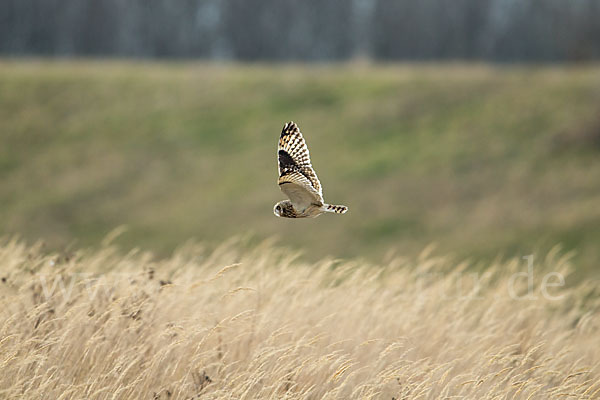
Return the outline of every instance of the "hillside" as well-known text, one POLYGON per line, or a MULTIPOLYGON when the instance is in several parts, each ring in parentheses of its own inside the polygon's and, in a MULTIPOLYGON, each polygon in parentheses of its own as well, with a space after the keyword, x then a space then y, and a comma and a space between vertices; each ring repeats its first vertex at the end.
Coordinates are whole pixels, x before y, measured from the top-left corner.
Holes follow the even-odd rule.
POLYGON ((451 65, 439 66, 420 65, 242 66, 192 63, 56 62, 3 60, 0 64, 0 235, 20 235, 30 242, 43 238, 51 250, 96 245, 114 228, 125 224, 122 247, 142 246, 166 255, 189 238, 215 244, 233 235, 250 234, 257 240, 274 236, 314 261, 325 255, 383 260, 389 250, 411 256, 434 242, 441 253, 477 260, 542 254, 558 243, 577 253, 575 260, 580 273, 594 273, 600 256, 600 69, 596 67, 500 67, 451 65), (348 205, 351 211, 343 216, 326 216, 307 221, 285 221, 272 216, 272 205, 283 197, 276 185, 275 149, 280 128, 288 120, 296 121, 304 133, 327 200, 348 205))
POLYGON ((568 259, 551 252, 533 265, 534 284, 529 292, 526 279, 516 273, 528 270, 522 259, 488 265, 484 274, 465 273, 464 265, 424 253, 416 259, 394 259, 383 265, 322 260, 312 265, 298 260, 292 252, 263 243, 246 250, 235 240, 210 253, 197 245, 187 244, 168 259, 153 263, 151 255, 137 251, 123 254, 109 246, 95 251, 76 251, 66 258, 14 241, 0 243, 0 334, 0 396, 4 399, 75 398, 96 399, 370 399, 509 398, 513 399, 596 398, 600 395, 598 289, 588 284, 561 287, 557 273, 570 280, 568 259))

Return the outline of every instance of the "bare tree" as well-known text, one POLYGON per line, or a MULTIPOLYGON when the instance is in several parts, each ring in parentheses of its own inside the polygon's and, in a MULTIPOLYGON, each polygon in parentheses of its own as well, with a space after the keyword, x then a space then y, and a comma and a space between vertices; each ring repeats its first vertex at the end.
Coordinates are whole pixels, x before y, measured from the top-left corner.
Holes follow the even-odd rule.
POLYGON ((600 55, 600 0, 305 0, 263 0, 259 2, 240 0, 0 0, 0 54, 21 55, 94 55, 98 56, 228 58, 242 60, 344 60, 358 55, 381 59, 431 60, 436 59, 475 59, 499 61, 548 61, 598 59, 600 55))

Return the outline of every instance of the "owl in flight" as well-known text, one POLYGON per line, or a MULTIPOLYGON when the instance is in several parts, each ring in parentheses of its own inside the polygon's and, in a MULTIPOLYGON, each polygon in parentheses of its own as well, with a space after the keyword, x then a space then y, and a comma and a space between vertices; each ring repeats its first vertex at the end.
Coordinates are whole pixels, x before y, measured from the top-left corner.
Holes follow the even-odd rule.
POLYGON ((333 205, 324 203, 320 181, 312 167, 308 149, 304 139, 297 125, 293 121, 284 125, 279 139, 278 150, 278 156, 279 176, 278 183, 281 190, 289 199, 278 202, 274 208, 274 214, 279 217, 296 218, 315 217, 325 212, 344 214, 349 209, 342 205, 333 205))

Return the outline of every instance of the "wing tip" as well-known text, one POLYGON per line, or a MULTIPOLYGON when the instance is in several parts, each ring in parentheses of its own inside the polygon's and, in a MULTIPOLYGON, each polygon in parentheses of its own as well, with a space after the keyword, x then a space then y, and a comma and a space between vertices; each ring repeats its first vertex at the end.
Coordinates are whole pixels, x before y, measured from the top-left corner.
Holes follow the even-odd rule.
POLYGON ((284 124, 282 131, 282 134, 289 134, 300 131, 297 125, 297 124, 292 121, 289 122, 284 124))

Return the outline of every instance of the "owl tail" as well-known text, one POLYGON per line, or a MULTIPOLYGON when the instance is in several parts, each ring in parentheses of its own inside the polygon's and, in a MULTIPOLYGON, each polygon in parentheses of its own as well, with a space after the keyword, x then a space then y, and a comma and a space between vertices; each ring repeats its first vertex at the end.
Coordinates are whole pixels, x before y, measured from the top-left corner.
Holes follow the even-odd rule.
POLYGON ((342 214, 346 213, 348 211, 348 207, 347 207, 343 205, 338 205, 324 204, 323 209, 326 212, 342 214))

